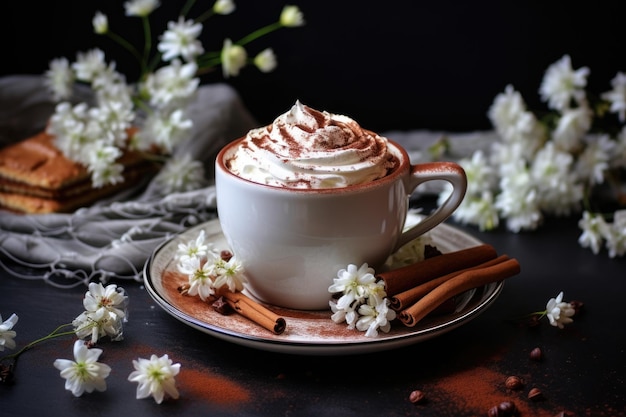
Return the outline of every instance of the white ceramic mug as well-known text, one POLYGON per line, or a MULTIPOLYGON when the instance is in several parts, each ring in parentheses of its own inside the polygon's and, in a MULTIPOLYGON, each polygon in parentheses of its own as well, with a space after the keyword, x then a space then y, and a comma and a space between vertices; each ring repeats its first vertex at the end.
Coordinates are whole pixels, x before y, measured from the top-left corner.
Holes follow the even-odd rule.
POLYGON ((331 295, 328 290, 339 270, 353 264, 367 263, 374 268, 382 265, 388 257, 401 246, 425 233, 448 218, 463 200, 467 185, 466 174, 460 165, 452 162, 435 162, 412 165, 405 150, 393 141, 389 141, 389 146, 400 162, 396 170, 383 178, 366 184, 330 189, 305 189, 283 188, 255 183, 237 176, 228 169, 224 162, 236 150, 241 138, 225 146, 219 153, 216 160, 216 196, 219 221, 230 248, 243 265, 249 282, 247 288, 262 301, 282 307, 304 310, 328 309, 331 295), (445 202, 418 224, 403 232, 409 205, 409 197, 419 184, 432 180, 444 180, 452 183, 453 191, 445 202))

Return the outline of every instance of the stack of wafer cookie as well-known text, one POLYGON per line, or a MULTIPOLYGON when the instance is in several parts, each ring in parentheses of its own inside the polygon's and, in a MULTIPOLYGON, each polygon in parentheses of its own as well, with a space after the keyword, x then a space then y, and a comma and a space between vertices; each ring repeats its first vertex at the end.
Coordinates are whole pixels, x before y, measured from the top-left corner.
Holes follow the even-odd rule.
POLYGON ((100 199, 137 184, 141 180, 154 174, 157 169, 156 165, 148 162, 136 152, 125 152, 118 162, 124 165, 123 175, 125 180, 119 183, 96 188, 92 186, 90 174, 85 167, 66 158, 54 144, 53 137, 44 131, 29 138, 0 149, 0 207, 6 210, 28 214, 60 212, 70 212, 82 207, 87 206, 100 199))

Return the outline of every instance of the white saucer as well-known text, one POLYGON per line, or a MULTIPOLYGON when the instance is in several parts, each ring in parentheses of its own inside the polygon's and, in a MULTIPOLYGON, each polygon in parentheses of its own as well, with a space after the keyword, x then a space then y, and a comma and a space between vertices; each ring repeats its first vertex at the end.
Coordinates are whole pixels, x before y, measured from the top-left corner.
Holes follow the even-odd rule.
MULTIPOLYGON (((174 317, 189 326, 226 341, 258 349, 282 353, 312 355, 336 355, 366 353, 388 350, 424 341, 450 331, 470 321, 492 304, 502 291, 503 281, 469 291, 453 313, 425 318, 414 327, 407 327, 395 320, 389 333, 380 332, 376 338, 365 337, 364 332, 347 329, 346 323, 335 323, 330 319, 331 311, 300 311, 268 306, 271 310, 285 318, 288 327, 282 334, 276 335, 236 313, 224 315, 214 311, 210 305, 196 297, 181 295, 176 288, 187 281, 187 277, 177 272, 173 260, 178 244, 194 240, 201 229, 205 230, 206 238, 217 250, 229 249, 217 218, 192 228, 169 240, 155 250, 144 268, 144 282, 149 293, 159 306, 174 317)), ((435 246, 444 253, 479 245, 481 241, 449 225, 441 224, 429 232, 435 246)), ((416 215, 410 214, 407 222, 415 221, 416 215)))

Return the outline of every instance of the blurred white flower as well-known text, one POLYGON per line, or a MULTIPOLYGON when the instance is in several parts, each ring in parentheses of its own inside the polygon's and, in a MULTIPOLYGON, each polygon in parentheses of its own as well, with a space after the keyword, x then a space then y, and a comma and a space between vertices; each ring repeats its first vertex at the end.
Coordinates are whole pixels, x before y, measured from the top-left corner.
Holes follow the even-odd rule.
POLYGON ((149 15, 153 11, 160 6, 160 2, 157 0, 131 0, 124 3, 125 10, 127 16, 134 16, 145 17, 149 15))
MULTIPOLYGON (((541 113, 540 119, 528 109, 522 96, 509 84, 494 100, 487 114, 500 140, 492 144, 487 156, 479 149, 471 157, 458 160, 468 174, 468 187, 465 199, 452 216, 461 223, 477 225, 482 230, 494 229, 505 220, 506 228, 513 232, 538 229, 548 215, 564 216, 574 214, 582 214, 579 227, 584 230, 578 242, 584 247, 589 247, 596 255, 605 245, 610 257, 624 255, 625 228, 607 222, 604 216, 611 217, 610 213, 600 215, 606 202, 593 200, 598 195, 613 194, 617 203, 624 201, 623 171, 626 166, 626 128, 623 113, 626 109, 626 75, 619 73, 612 81, 613 90, 602 95, 602 100, 590 102, 585 89, 590 71, 587 66, 573 71, 570 57, 566 55, 546 69, 540 88, 541 97, 551 111, 541 113), (608 125, 602 119, 609 116, 608 108, 617 115, 618 126, 608 125), (601 184, 609 190, 596 191, 601 184)), ((449 187, 444 187, 439 196, 441 202, 450 192, 449 187)))
MULTIPOLYGON (((53 136, 55 145, 70 159, 86 167, 91 176, 93 188, 124 182, 123 165, 118 161, 126 151, 139 151, 152 161, 163 164, 172 155, 177 144, 190 138, 192 122, 188 114, 188 105, 194 98, 200 82, 199 76, 222 64, 224 78, 237 76, 244 66, 254 64, 261 72, 268 72, 276 68, 276 58, 272 49, 267 48, 249 60, 244 45, 283 27, 292 27, 304 24, 302 13, 296 6, 286 6, 275 22, 257 29, 235 43, 226 38, 222 50, 205 52, 201 39, 204 21, 213 15, 227 15, 235 10, 234 0, 218 0, 207 10, 194 19, 185 17, 195 2, 185 4, 176 20, 168 21, 166 30, 159 36, 153 36, 148 16, 161 5, 159 0, 128 0, 123 5, 127 16, 141 17, 145 37, 142 50, 110 29, 108 16, 97 10, 91 23, 95 33, 106 36, 127 50, 139 63, 139 75, 133 83, 118 71, 114 62, 107 62, 104 51, 98 48, 78 53, 73 64, 64 58, 53 59, 45 76, 45 82, 58 104, 46 130, 53 136), (76 82, 87 84, 94 94, 95 102, 72 104, 73 87, 76 82), (157 45, 152 44, 152 39, 158 39, 157 45), (119 152, 115 152, 112 147, 118 148, 119 152)), ((178 178, 186 177, 185 186, 203 183, 191 177, 192 170, 178 178)), ((194 176, 201 171, 193 170, 194 176)))
POLYGON ((181 16, 177 22, 169 22, 167 30, 163 33, 157 46, 158 50, 163 54, 161 58, 165 61, 170 61, 174 58, 181 57, 186 61, 190 61, 202 54, 204 50, 201 42, 197 39, 202 31, 202 25, 191 20, 186 20, 181 16))
POLYGON ((267 48, 255 56, 254 61, 254 65, 261 71, 266 73, 272 71, 276 68, 277 64, 276 56, 271 48, 267 48))
POLYGON ((283 9, 280 16, 280 22, 283 26, 288 27, 294 27, 303 26, 305 23, 304 19, 303 14, 297 6, 291 5, 286 5, 283 9))
POLYGON ((155 180, 161 187, 159 192, 163 195, 170 194, 176 192, 183 192, 201 188, 206 185, 204 170, 202 163, 196 160, 192 160, 190 154, 186 154, 181 157, 175 157, 170 159, 156 177, 155 180))
POLYGON ((570 108, 573 100, 580 104, 581 101, 585 99, 586 95, 584 90, 587 84, 587 77, 591 71, 586 66, 574 71, 571 64, 571 59, 569 55, 564 55, 560 60, 549 66, 543 79, 539 90, 542 100, 547 102, 549 108, 559 111, 563 111, 570 108))
POLYGON ((213 11, 218 14, 225 15, 231 14, 235 9, 236 8, 235 4, 233 0, 217 0, 213 6, 213 11))
POLYGON ((611 81, 612 90, 602 94, 602 98, 610 102, 610 111, 618 114, 620 122, 626 122, 626 74, 620 71, 611 81))
POLYGON ((223 72, 223 76, 226 78, 239 75, 240 70, 245 66, 247 58, 247 54, 245 49, 241 45, 233 44, 230 38, 225 38, 221 54, 223 72))
POLYGON ((94 32, 98 34, 103 34, 107 33, 108 29, 108 18, 106 15, 99 11, 97 11, 94 16, 92 20, 92 24, 94 29, 94 32))

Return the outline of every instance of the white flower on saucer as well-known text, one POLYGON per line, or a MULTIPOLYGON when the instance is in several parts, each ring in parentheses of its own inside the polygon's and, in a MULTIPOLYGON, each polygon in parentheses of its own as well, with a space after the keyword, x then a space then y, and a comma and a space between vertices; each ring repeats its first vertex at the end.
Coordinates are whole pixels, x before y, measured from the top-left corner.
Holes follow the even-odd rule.
POLYGON ((177 247, 177 251, 175 257, 180 262, 184 261, 189 258, 197 257, 201 258, 205 256, 209 253, 209 246, 205 242, 205 230, 200 230, 195 240, 192 240, 186 243, 179 243, 177 247))
POLYGON ((385 332, 389 331, 391 327, 391 322, 396 316, 395 311, 389 309, 383 280, 376 280, 375 271, 365 263, 358 268, 352 263, 344 269, 339 270, 333 283, 329 288, 329 292, 341 294, 338 300, 332 299, 328 302, 332 312, 331 319, 336 323, 347 322, 348 328, 366 332, 365 337, 376 337, 379 329, 385 332))
POLYGON ((385 299, 373 305, 369 303, 360 305, 358 312, 360 316, 356 323, 356 328, 361 331, 366 331, 365 337, 374 337, 378 336, 378 329, 388 333, 391 327, 391 321, 396 318, 396 312, 388 307, 388 301, 385 299))
POLYGON ((191 257, 182 259, 178 266, 179 271, 185 274, 187 273, 189 286, 188 295, 198 295, 204 302, 209 297, 214 294, 213 280, 214 278, 212 266, 210 262, 205 262, 201 257, 191 257))
POLYGON ((211 263, 212 273, 215 277, 213 283, 213 287, 218 290, 225 286, 232 292, 242 291, 247 280, 243 266, 234 256, 227 261, 218 256, 211 263))
POLYGON ((153 354, 149 359, 140 358, 132 361, 135 369, 128 377, 129 381, 138 383, 136 394, 136 399, 143 399, 152 396, 157 404, 161 404, 166 394, 175 399, 179 398, 179 393, 176 387, 175 376, 179 374, 181 365, 179 364, 174 364, 167 354, 159 357, 153 354))
POLYGON ((370 267, 366 262, 358 268, 355 264, 350 264, 344 269, 339 270, 336 278, 334 278, 333 283, 329 288, 330 293, 342 292, 343 294, 337 302, 337 307, 341 309, 346 309, 351 307, 355 303, 362 303, 368 294, 367 289, 367 285, 376 281, 374 274, 374 269, 370 267))
POLYGON ((96 390, 101 392, 106 390, 106 379, 109 375, 112 369, 107 365, 97 361, 103 350, 95 348, 89 349, 82 340, 77 340, 74 344, 73 351, 75 360, 59 359, 54 361, 54 367, 60 370, 60 375, 66 380, 65 385, 65 389, 72 392, 74 396, 79 397, 85 392, 90 393, 96 390))
POLYGON ((17 333, 12 329, 18 321, 18 317, 14 312, 8 319, 2 322, 2 316, 0 313, 0 351, 4 351, 5 348, 14 349, 16 346, 14 339, 17 333))
POLYGON ((546 314, 551 325, 563 329, 565 324, 573 323, 572 315, 573 317, 575 313, 575 309, 570 303, 561 301, 563 300, 564 293, 561 291, 556 298, 551 298, 546 305, 546 314))

